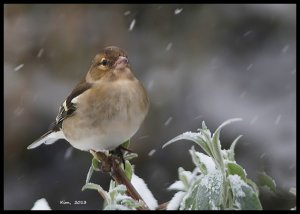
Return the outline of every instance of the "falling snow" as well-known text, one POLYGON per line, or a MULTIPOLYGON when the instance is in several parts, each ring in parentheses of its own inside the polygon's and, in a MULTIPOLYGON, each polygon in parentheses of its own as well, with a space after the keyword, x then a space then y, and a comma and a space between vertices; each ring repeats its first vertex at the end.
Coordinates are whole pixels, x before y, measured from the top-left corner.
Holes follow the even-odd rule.
POLYGON ((242 35, 245 37, 253 33, 252 32, 251 30, 246 32, 242 35))
POLYGON ((247 92, 245 91, 243 91, 240 96, 241 99, 242 97, 242 99, 246 96, 247 92))
POLYGON ((13 114, 17 117, 22 115, 24 111, 24 108, 19 106, 20 107, 18 107, 14 110, 13 114))
POLYGON ((284 46, 281 51, 283 53, 285 53, 289 50, 290 46, 288 44, 284 46))
POLYGON ((266 155, 267 154, 263 153, 260 155, 260 159, 263 159, 266 155))
POLYGON ((250 64, 249 66, 248 64, 247 71, 250 71, 253 65, 254 64, 250 64))
POLYGON ((19 71, 22 67, 23 69, 24 64, 21 64, 17 66, 14 68, 14 71, 19 71))
POLYGON ((204 117, 201 115, 199 115, 195 117, 194 120, 200 119, 204 117))
POLYGON ((139 140, 149 138, 149 135, 145 135, 138 138, 141 139, 139 140))
POLYGON ((73 147, 69 147, 66 151, 64 157, 65 159, 69 159, 71 156, 73 152, 73 147))
POLYGON ((278 115, 275 122, 275 125, 278 125, 281 119, 281 115, 278 115))
POLYGON ((132 31, 135 25, 136 21, 137 20, 133 19, 129 27, 129 31, 132 31))
POLYGON ((291 72, 292 76, 293 75, 296 73, 296 69, 293 69, 291 72))
POLYGON ((149 81, 147 85, 147 89, 150 90, 153 88, 153 83, 154 83, 153 79, 149 81))
POLYGON ((173 119, 174 118, 170 117, 165 121, 164 126, 168 126, 173 119))
POLYGON ((44 50, 45 49, 41 48, 38 53, 37 56, 37 58, 41 58, 44 52, 44 50))
POLYGON ((258 117, 259 116, 256 116, 252 118, 250 122, 250 125, 252 125, 257 121, 258 117))
POLYGON ((295 164, 291 164, 293 165, 290 165, 288 169, 291 170, 293 170, 295 168, 295 164))
POLYGON ((152 156, 156 151, 157 150, 153 149, 148 153, 148 156, 152 156))
POLYGON ((128 10, 124 12, 124 16, 126 16, 130 14, 131 12, 132 11, 128 10))
POLYGON ((183 9, 184 8, 177 8, 176 10, 175 8, 174 14, 177 15, 181 13, 183 9))
POLYGON ((171 41, 170 44, 169 42, 165 50, 168 51, 172 48, 173 45, 171 41))

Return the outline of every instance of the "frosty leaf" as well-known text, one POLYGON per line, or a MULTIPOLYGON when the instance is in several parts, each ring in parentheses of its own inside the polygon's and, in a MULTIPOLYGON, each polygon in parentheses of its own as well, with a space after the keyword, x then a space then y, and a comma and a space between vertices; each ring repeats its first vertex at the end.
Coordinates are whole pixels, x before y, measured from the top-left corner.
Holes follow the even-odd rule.
POLYGON ((193 178, 193 176, 191 172, 190 171, 186 171, 181 167, 179 167, 178 170, 179 178, 180 180, 183 184, 185 189, 188 189, 190 185, 190 183, 193 178))
POLYGON ((92 165, 89 169, 86 180, 85 184, 89 183, 89 182, 94 170, 93 169, 92 165))
POLYGON ((214 172, 207 175, 202 175, 199 179, 199 180, 195 182, 193 186, 188 193, 184 197, 180 207, 181 210, 211 210, 220 209, 219 202, 220 204, 220 200, 222 193, 222 182, 223 180, 221 171, 217 170, 214 171, 214 172))
POLYGON ((157 200, 156 200, 146 184, 143 179, 137 176, 133 173, 132 177, 131 182, 134 187, 138 192, 142 198, 143 200, 149 208, 149 209, 154 210, 158 205, 157 200))
POLYGON ((248 184, 254 189, 257 196, 259 196, 259 190, 255 182, 254 183, 251 179, 247 178, 246 179, 247 184, 248 184))
POLYGON ((240 176, 236 175, 229 175, 228 177, 231 188, 232 189, 234 204, 233 204, 235 209, 248 210, 262 210, 262 207, 258 198, 254 190, 246 183, 242 180, 240 176))
POLYGON ((87 189, 97 190, 101 195, 104 199, 104 200, 108 201, 109 200, 109 196, 108 194, 100 185, 92 183, 88 183, 86 184, 82 187, 82 191, 83 191, 87 189))
POLYGON ((217 131, 213 134, 212 143, 212 150, 217 163, 219 165, 220 169, 224 169, 224 162, 221 152, 221 147, 219 139, 219 132, 217 128, 217 131))
POLYGON ((186 132, 182 134, 177 136, 174 138, 170 140, 161 147, 164 148, 169 145, 177 141, 182 140, 189 140, 194 142, 197 143, 197 141, 201 134, 199 133, 190 132, 186 132))
POLYGON ((192 157, 192 159, 194 163, 200 170, 203 174, 206 174, 215 170, 215 164, 212 158, 202 153, 198 152, 195 151, 193 146, 189 151, 192 157))
POLYGON ((128 140, 121 145, 121 146, 127 149, 128 149, 130 144, 130 140, 128 140))
POLYGON ((221 129, 225 126, 229 124, 235 122, 240 121, 243 119, 241 118, 232 118, 234 119, 230 119, 224 122, 219 126, 215 132, 215 133, 220 132, 221 129))
POLYGON ((126 176, 129 180, 130 181, 131 181, 133 170, 132 166, 128 160, 126 160, 125 163, 125 171, 124 171, 126 176))
POLYGON ((260 173, 259 172, 258 182, 259 186, 265 186, 267 187, 275 193, 276 191, 276 184, 273 178, 272 178, 264 172, 260 173))
POLYGON ((186 191, 186 190, 182 181, 176 181, 168 187, 168 190, 177 190, 182 191, 180 190, 185 191, 186 191))
POLYGON ((240 118, 234 118, 226 121, 221 124, 214 133, 212 139, 212 150, 214 154, 214 158, 218 161, 217 162, 221 169, 224 169, 224 161, 221 152, 221 147, 219 139, 221 129, 225 126, 229 124, 235 122, 243 120, 240 118))
POLYGON ((207 129, 207 127, 204 121, 202 123, 202 127, 203 131, 205 129, 207 129))
POLYGON ((186 132, 172 139, 163 145, 162 148, 164 148, 169 145, 177 141, 182 140, 187 140, 192 141, 201 147, 207 154, 211 155, 211 153, 210 149, 206 143, 202 138, 203 136, 202 137, 201 133, 190 132, 186 132))
POLYGON ((31 209, 32 210, 51 210, 51 209, 46 199, 44 198, 42 198, 36 201, 31 209))
POLYGON ((92 163, 92 167, 94 171, 100 171, 99 164, 99 160, 98 160, 94 157, 93 156, 92 163))
POLYGON ((179 207, 183 198, 186 194, 186 192, 184 192, 180 191, 176 193, 169 202, 166 208, 166 210, 178 210, 179 207))
POLYGON ((246 183, 246 174, 243 168, 239 165, 235 163, 230 162, 228 163, 227 164, 227 170, 228 168, 227 172, 231 175, 239 175, 246 183))
POLYGON ((124 156, 124 160, 130 160, 139 156, 138 155, 137 153, 125 153, 124 156))
POLYGON ((235 153, 234 152, 236 144, 238 141, 242 136, 243 135, 241 135, 237 137, 233 142, 230 147, 228 157, 229 160, 234 161, 235 156, 234 155, 235 153))

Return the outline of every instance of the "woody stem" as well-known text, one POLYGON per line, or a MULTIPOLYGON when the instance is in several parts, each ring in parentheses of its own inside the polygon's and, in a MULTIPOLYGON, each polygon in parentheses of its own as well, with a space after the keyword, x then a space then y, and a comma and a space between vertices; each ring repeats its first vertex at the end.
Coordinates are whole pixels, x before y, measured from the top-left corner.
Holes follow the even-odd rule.
MULTIPOLYGON (((117 160, 117 159, 112 156, 107 156, 103 153, 101 152, 97 152, 96 155, 97 155, 97 159, 101 161, 101 167, 103 172, 108 172, 111 176, 118 184, 122 184, 126 186, 127 190, 127 194, 133 198, 134 199, 138 201, 140 200, 143 201, 142 197, 140 195, 136 190, 127 177, 122 169, 121 170, 120 164, 117 160)), ((144 210, 149 210, 145 203, 144 202, 145 205, 139 208, 139 209, 144 210)))

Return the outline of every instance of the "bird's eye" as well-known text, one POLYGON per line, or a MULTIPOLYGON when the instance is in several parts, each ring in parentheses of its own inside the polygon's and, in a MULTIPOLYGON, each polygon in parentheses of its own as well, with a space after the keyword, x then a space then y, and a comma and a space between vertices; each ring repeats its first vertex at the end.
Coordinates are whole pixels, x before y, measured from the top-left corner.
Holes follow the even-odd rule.
POLYGON ((100 65, 107 66, 108 64, 108 60, 104 58, 103 58, 100 63, 100 65))

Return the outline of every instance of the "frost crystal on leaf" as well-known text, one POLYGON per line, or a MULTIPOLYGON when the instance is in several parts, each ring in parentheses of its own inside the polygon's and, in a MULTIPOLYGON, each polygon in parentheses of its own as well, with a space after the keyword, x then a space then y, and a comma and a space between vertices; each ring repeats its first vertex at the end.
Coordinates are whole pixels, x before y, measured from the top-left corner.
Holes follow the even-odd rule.
POLYGON ((157 200, 156 200, 151 192, 147 186, 143 179, 140 178, 134 174, 133 173, 131 180, 132 184, 134 187, 138 192, 141 196, 142 198, 150 209, 153 210, 158 206, 157 200))
POLYGON ((177 192, 169 202, 167 206, 166 210, 177 210, 179 207, 180 203, 185 195, 187 193, 185 192, 179 191, 181 192, 177 192))

